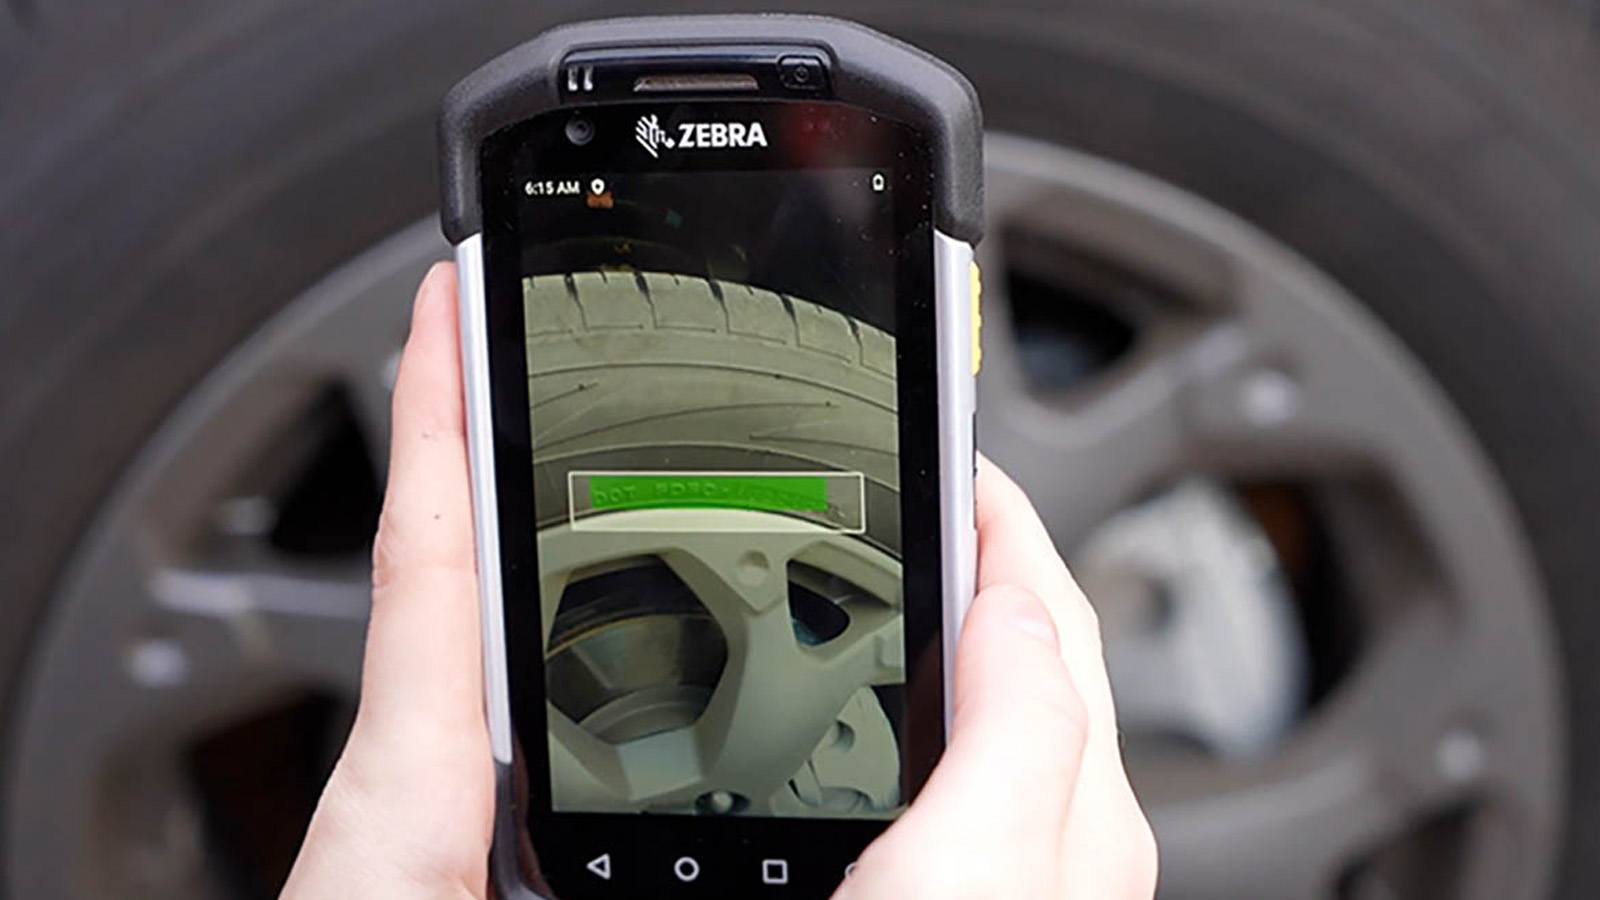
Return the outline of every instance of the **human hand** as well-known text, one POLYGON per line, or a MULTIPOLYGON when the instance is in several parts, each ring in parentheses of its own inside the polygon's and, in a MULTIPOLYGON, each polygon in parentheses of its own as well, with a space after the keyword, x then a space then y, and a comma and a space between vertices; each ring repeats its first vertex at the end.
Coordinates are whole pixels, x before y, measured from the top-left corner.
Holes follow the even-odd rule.
POLYGON ((998 468, 982 458, 977 480, 978 592, 965 621, 955 664, 953 722, 945 754, 915 800, 893 826, 864 852, 854 872, 835 893, 834 900, 999 900, 1149 900, 1154 894, 1157 869, 1156 842, 1126 778, 1096 614, 1066 568, 1025 493, 998 468))
MULTIPOLYGON (((1062 564, 1025 494, 987 461, 978 479, 979 593, 963 630, 955 674, 955 717, 949 747, 918 799, 863 855, 855 873, 835 894, 842 900, 975 900, 1145 900, 1154 893, 1155 843, 1124 776, 1095 616, 1062 564)), ((374 589, 359 714, 281 897, 285 900, 485 898, 493 812, 493 769, 484 715, 479 623, 460 369, 454 266, 434 266, 419 290, 395 389, 389 488, 374 553, 374 589)))
POLYGON ((429 271, 418 292, 393 394, 393 423, 388 487, 374 551, 373 596, 359 709, 350 736, 326 788, 280 900, 433 900, 486 897, 493 808, 493 765, 484 712, 477 586, 459 354, 455 266, 439 263, 429 271))

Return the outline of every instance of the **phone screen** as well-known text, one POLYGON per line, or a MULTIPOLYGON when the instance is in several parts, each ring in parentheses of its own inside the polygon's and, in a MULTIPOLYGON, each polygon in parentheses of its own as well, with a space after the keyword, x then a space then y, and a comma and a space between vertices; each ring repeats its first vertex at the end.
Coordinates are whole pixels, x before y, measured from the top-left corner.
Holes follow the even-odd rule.
POLYGON ((844 167, 816 172, 638 173, 555 179, 553 194, 525 205, 524 293, 534 490, 557 514, 537 534, 542 613, 551 621, 544 655, 554 810, 789 816, 889 816, 899 807, 904 668, 894 316, 895 236, 887 172, 844 167))
POLYGON ((520 545, 524 590, 508 581, 505 603, 511 703, 534 835, 560 824, 563 837, 535 839, 536 849, 575 840, 586 860, 620 827, 679 837, 692 848, 661 862, 676 883, 707 883, 731 849, 706 844, 717 833, 761 842, 770 830, 717 831, 763 820, 864 823, 816 842, 837 858, 815 867, 832 875, 911 798, 942 744, 936 478, 928 170, 920 146, 902 126, 848 107, 817 102, 613 106, 548 115, 527 125, 485 177, 497 178, 500 237, 487 247, 489 266, 517 345, 490 347, 497 371, 516 369, 525 392, 496 392, 503 549, 520 545))

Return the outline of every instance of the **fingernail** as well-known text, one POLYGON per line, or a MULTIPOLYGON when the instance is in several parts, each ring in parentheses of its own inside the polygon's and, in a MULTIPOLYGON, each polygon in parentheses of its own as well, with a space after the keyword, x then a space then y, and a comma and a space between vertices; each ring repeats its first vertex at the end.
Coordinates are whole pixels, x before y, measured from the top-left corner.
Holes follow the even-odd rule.
POLYGON ((439 293, 448 289, 451 279, 451 267, 447 262, 441 261, 434 263, 424 277, 423 283, 426 293, 439 293))
POLYGON ((444 262, 436 262, 429 270, 420 284, 413 303, 410 327, 411 333, 415 333, 420 322, 430 316, 436 315, 435 310, 443 307, 449 296, 450 280, 446 273, 448 264, 444 262))
POLYGON ((1044 603, 1032 592, 1018 588, 1006 590, 1007 618, 1012 626, 1045 643, 1053 648, 1059 648, 1059 639, 1055 625, 1044 603))

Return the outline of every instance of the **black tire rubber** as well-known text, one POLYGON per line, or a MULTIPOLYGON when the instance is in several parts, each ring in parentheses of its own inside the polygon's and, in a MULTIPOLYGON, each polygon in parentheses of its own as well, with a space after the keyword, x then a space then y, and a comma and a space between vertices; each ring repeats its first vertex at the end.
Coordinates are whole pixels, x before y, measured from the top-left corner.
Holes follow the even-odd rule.
POLYGON ((530 394, 542 441, 534 456, 538 527, 568 519, 567 472, 588 469, 640 470, 690 467, 703 470, 856 471, 864 477, 866 538, 898 559, 900 551, 894 338, 822 305, 746 285, 666 274, 585 272, 534 277, 524 287, 530 394))
MULTIPOLYGON (((1600 46, 1574 4, 1472 0, 1339 0, 1313 5, 1254 0, 1081 0, 1045 10, 1012 2, 832 6, 949 58, 978 84, 991 126, 1065 143, 1141 168, 1229 208, 1303 253, 1369 305, 1451 394, 1509 486, 1540 562, 1562 648, 1569 717, 1568 838, 1555 896, 1578 900, 1600 895, 1600 856, 1586 852, 1600 834, 1600 687, 1599 525, 1600 369, 1592 364, 1600 316, 1600 46)), ((0 696, 10 709, 31 636, 100 500, 184 390, 275 310, 341 261, 434 208, 432 116, 446 86, 493 53, 555 21, 640 9, 630 5, 560 2, 465 9, 459 4, 258 0, 209 8, 152 2, 40 4, 19 0, 0 9, 0 269, 7 285, 0 303, 0 533, 0 696)))

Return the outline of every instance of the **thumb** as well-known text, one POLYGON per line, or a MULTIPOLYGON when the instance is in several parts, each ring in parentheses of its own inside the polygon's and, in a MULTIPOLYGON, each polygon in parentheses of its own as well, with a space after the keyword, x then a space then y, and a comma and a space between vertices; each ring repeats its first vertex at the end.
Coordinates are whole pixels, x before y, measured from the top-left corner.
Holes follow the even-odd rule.
POLYGON ((374 587, 358 727, 373 729, 397 744, 402 733, 414 742, 421 728, 440 734, 479 734, 483 729, 476 578, 453 266, 439 263, 428 274, 419 289, 395 387, 389 484, 374 552, 374 587))
POLYGON ((481 896, 492 824, 493 773, 483 709, 473 538, 452 265, 436 265, 419 290, 395 388, 389 486, 374 552, 374 587, 359 708, 353 730, 325 792, 282 897, 288 900, 381 896, 392 899, 481 896))
POLYGON ((1037 596, 1022 587, 1003 583, 990 586, 973 601, 960 639, 954 675, 954 711, 950 738, 943 758, 911 808, 862 859, 848 889, 849 897, 914 897, 1039 896, 1061 883, 1061 845, 1086 743, 1088 712, 1060 657, 1058 635, 1048 610, 1037 596))

